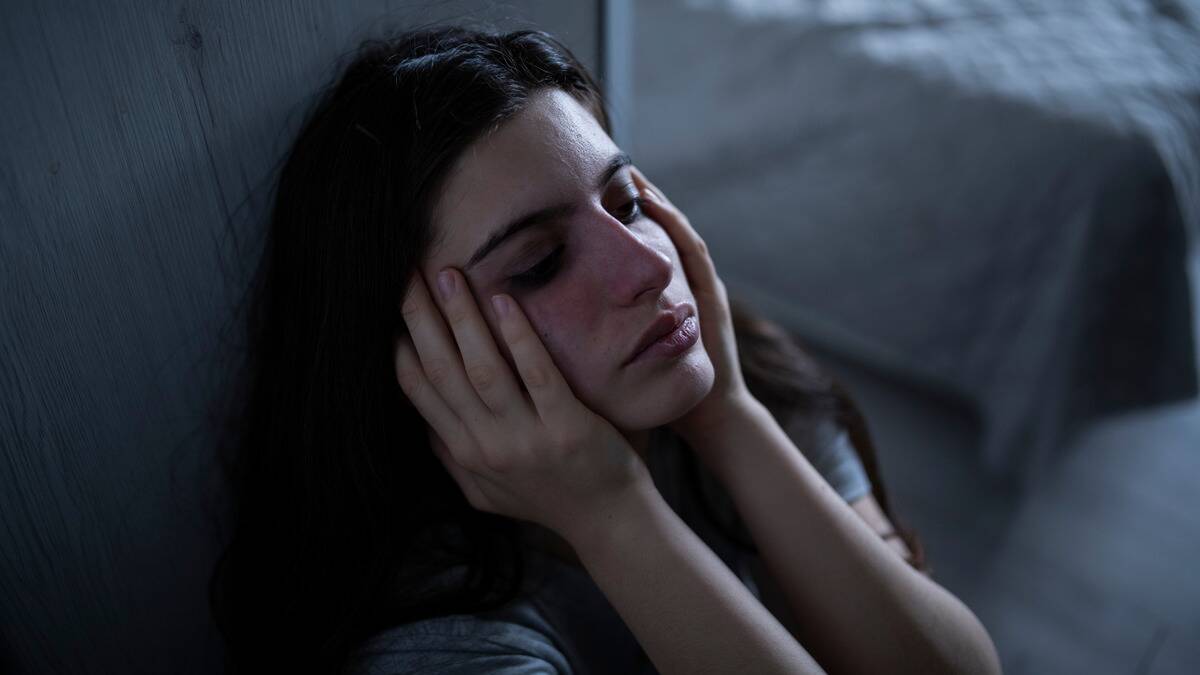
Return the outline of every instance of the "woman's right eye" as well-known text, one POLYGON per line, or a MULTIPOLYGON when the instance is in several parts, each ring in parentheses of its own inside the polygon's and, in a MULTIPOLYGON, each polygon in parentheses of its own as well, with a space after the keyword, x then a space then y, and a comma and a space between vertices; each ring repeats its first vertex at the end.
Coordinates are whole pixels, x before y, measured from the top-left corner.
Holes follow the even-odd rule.
POLYGON ((527 290, 537 288, 547 283, 557 273, 564 245, 559 244, 551 253, 525 272, 512 276, 509 280, 511 285, 527 290))
MULTIPOLYGON (((558 271, 564 246, 560 244, 551 253, 525 272, 509 277, 510 286, 520 289, 530 290, 538 288, 549 282, 558 271)), ((623 224, 630 225, 643 215, 643 199, 639 196, 635 196, 624 208, 624 215, 619 218, 623 224)))

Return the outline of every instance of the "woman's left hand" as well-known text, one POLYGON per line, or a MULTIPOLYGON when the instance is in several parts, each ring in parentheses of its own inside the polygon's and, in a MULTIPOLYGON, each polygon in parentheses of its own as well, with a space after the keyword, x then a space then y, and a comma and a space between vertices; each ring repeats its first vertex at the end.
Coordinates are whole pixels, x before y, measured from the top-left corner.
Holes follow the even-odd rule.
POLYGON ((677 208, 635 167, 631 167, 631 173, 644 201, 646 215, 663 227, 671 238, 680 256, 691 289, 696 300, 702 342, 716 371, 712 390, 702 401, 684 416, 670 424, 670 428, 695 447, 695 440, 702 439, 733 421, 754 400, 746 385, 741 371, 732 321, 725 285, 717 275, 706 244, 694 229, 685 215, 677 208))

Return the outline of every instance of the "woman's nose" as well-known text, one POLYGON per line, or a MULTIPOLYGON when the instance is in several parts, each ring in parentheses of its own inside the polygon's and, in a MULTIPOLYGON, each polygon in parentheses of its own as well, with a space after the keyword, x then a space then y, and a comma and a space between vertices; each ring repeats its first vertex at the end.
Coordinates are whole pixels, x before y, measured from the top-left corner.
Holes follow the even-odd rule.
POLYGON ((610 299, 622 304, 635 304, 645 300, 645 294, 655 298, 669 285, 674 271, 671 257, 656 246, 657 239, 645 234, 652 225, 642 221, 635 221, 634 225, 627 225, 612 217, 607 215, 591 230, 596 233, 594 244, 601 249, 602 253, 591 258, 597 262, 597 271, 606 293, 610 294, 610 299))

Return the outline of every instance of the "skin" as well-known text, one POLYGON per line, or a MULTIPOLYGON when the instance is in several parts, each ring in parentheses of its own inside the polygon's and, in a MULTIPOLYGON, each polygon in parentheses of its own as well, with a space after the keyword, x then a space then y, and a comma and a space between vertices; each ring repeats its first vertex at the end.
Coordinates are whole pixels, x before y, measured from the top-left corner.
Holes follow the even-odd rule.
MULTIPOLYGON (((551 93, 465 155, 447 187, 447 209, 463 208, 475 218, 487 218, 463 202, 485 202, 504 210, 488 177, 528 199, 514 175, 579 207, 554 226, 561 240, 600 258, 568 256, 558 287, 546 286, 519 299, 503 278, 489 277, 478 289, 451 264, 436 276, 451 281, 444 296, 429 291, 426 268, 415 275, 400 307, 412 335, 397 342, 397 380, 436 431, 430 438, 434 450, 475 508, 538 524, 563 538, 663 672, 824 672, 803 645, 810 643, 824 661, 846 672, 999 672, 999 660, 985 628, 962 602, 899 560, 827 484, 763 405, 750 395, 740 371, 726 292, 704 243, 681 212, 633 168, 628 169, 657 229, 619 222, 604 207, 611 181, 598 196, 581 187, 592 183, 583 167, 590 156, 593 177, 603 162, 584 139, 607 139, 589 134, 584 109, 551 93), (761 550, 769 577, 778 583, 787 606, 802 620, 790 630, 777 621, 664 501, 622 431, 599 410, 634 433, 666 422, 727 488, 761 550), (664 308, 683 295, 691 291, 704 341, 675 359, 624 366, 641 330, 628 334, 625 320, 673 291, 664 308), (625 400, 579 377, 588 373, 633 398, 625 400), (521 375, 522 389, 501 369, 504 361, 521 375), (486 305, 511 309, 484 320, 486 305), (456 179, 474 186, 474 192, 456 192, 456 179), (655 371, 641 376, 633 368, 648 363, 655 371), (453 344, 439 313, 453 326, 453 344), (617 346, 620 334, 632 335, 624 347, 617 346), (479 303, 478 294, 489 294, 493 303, 479 303), (472 177, 473 163, 488 169, 472 177)), ((469 256, 472 249, 451 226, 437 250, 469 256)), ((460 262, 464 272, 483 271, 460 262)))
POLYGON ((498 318, 488 299, 495 293, 508 293, 518 303, 578 399, 623 432, 637 452, 644 453, 648 430, 678 418, 698 404, 711 390, 715 374, 701 338, 685 355, 673 360, 645 360, 622 366, 645 330, 667 308, 684 301, 695 310, 696 302, 672 239, 661 226, 644 215, 624 224, 631 200, 638 195, 630 167, 619 169, 602 192, 593 193, 594 180, 604 163, 619 150, 590 113, 571 96, 556 88, 536 93, 524 109, 489 136, 472 145, 453 167, 433 213, 438 242, 420 270, 429 288, 435 288, 438 271, 449 266, 462 271, 505 360, 515 369, 512 356, 500 336, 498 318), (516 234, 472 268, 464 269, 471 255, 493 230, 523 214, 561 201, 572 201, 581 208, 570 218, 516 234), (562 242, 566 246, 558 273, 541 288, 528 289, 513 285, 508 279, 538 264, 562 242))
MULTIPOLYGON (((683 301, 700 310, 679 252, 667 230, 647 213, 651 202, 638 215, 630 203, 635 196, 647 197, 648 181, 632 166, 619 169, 600 193, 590 191, 600 167, 619 149, 590 113, 565 91, 551 89, 535 94, 523 110, 490 135, 473 144, 452 167, 434 209, 435 244, 420 272, 427 286, 436 288, 438 272, 450 266, 462 274, 501 353, 515 373, 514 358, 501 337, 498 317, 488 301, 492 294, 507 293, 517 301, 578 399, 617 426, 640 457, 646 453, 649 429, 685 418, 719 420, 726 401, 745 394, 729 324, 702 323, 700 340, 682 358, 622 365, 643 330, 662 310, 683 301), (574 200, 582 208, 573 217, 518 233, 470 269, 465 269, 469 258, 493 230, 527 212, 562 200, 574 200), (531 290, 513 285, 509 278, 536 266, 562 242, 566 247, 558 272, 542 286, 531 290), (717 359, 730 374, 719 373, 705 345, 705 334, 725 333, 717 359)), ((578 565, 578 557, 559 535, 531 523, 525 530, 528 542, 578 565)), ((871 495, 866 495, 850 504, 877 533, 886 534, 894 528, 871 495)), ((717 307, 701 316, 728 314, 723 292, 704 299, 717 307)), ((903 541, 893 538, 887 542, 901 557, 911 555, 903 541)))

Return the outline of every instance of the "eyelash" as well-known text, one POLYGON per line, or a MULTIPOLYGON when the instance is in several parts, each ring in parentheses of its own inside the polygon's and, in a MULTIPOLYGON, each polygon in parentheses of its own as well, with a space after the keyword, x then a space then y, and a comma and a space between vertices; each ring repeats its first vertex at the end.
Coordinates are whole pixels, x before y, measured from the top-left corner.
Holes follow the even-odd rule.
MULTIPOLYGON (((512 276, 509 280, 511 285, 520 289, 530 290, 538 288, 549 282, 558 271, 560 258, 565 246, 560 244, 548 255, 525 272, 512 276)), ((636 196, 626 205, 630 210, 626 220, 620 219, 624 224, 629 225, 642 216, 644 202, 640 196, 636 196)))

